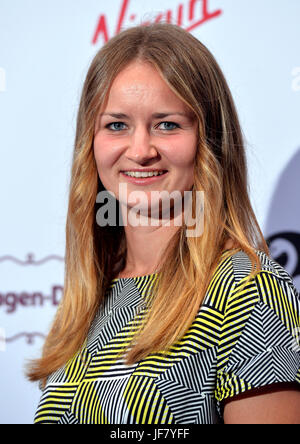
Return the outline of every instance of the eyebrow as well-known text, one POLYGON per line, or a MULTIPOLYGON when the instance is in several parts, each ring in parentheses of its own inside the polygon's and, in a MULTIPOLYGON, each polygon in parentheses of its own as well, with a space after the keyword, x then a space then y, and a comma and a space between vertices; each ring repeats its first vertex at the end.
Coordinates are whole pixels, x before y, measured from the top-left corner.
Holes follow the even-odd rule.
MULTIPOLYGON (((169 116, 178 115, 183 116, 190 119, 192 117, 190 113, 174 112, 169 112, 165 113, 156 113, 152 114, 152 118, 157 118, 159 119, 164 118, 169 116)), ((129 116, 123 113, 101 113, 100 112, 99 117, 104 116, 108 116, 113 117, 118 119, 122 119, 129 118, 129 116)))

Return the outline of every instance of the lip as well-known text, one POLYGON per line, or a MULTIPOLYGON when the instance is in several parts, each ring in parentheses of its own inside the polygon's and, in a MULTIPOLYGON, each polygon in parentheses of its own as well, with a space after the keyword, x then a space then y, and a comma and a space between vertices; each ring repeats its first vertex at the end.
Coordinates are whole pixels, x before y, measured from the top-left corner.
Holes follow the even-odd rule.
MULTIPOLYGON (((128 176, 122 171, 121 170, 121 175, 130 183, 132 183, 138 185, 146 185, 151 184, 160 180, 167 176, 168 172, 169 171, 165 171, 165 173, 161 175, 145 178, 137 178, 129 176, 128 176)), ((138 172, 145 171, 143 172, 150 171, 163 171, 161 170, 150 169, 146 170, 147 169, 141 170, 132 169, 127 171, 140 171, 138 172)))
POLYGON ((145 168, 141 169, 131 168, 127 168, 129 169, 121 170, 121 172, 129 171, 134 172, 151 172, 168 171, 164 169, 152 168, 145 168))

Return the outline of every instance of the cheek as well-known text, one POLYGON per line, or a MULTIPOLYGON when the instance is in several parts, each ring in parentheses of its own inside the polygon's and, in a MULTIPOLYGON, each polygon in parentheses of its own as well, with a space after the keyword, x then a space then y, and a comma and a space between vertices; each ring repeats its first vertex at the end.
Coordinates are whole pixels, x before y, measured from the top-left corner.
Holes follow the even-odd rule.
POLYGON ((111 146, 111 145, 106 138, 97 136, 94 139, 93 147, 94 155, 98 170, 103 170, 111 166, 114 162, 114 151, 111 146))
POLYGON ((109 175, 113 164, 113 160, 111 158, 109 147, 99 138, 95 137, 93 145, 93 149, 96 166, 99 178, 102 184, 107 191, 111 188, 111 179, 109 175))
POLYGON ((173 165, 181 169, 189 168, 193 167, 196 154, 197 146, 197 140, 195 136, 191 135, 190 137, 182 137, 174 138, 172 146, 169 151, 170 155, 170 160, 173 165))

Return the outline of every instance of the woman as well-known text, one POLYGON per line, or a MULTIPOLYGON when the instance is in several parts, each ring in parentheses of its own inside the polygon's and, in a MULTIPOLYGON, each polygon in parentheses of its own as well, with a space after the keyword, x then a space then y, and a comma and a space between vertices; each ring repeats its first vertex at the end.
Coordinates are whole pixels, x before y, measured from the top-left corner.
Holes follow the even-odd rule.
MULTIPOLYGON (((64 296, 45 344, 42 358, 32 363, 28 375, 31 381, 40 380, 43 393, 35 417, 37 423, 109 423, 113 424, 182 423, 299 423, 300 401, 299 347, 297 339, 300 325, 299 295, 288 273, 271 258, 248 197, 246 161, 243 138, 232 96, 218 64, 204 45, 181 28, 169 23, 130 28, 111 39, 96 55, 89 68, 83 89, 78 115, 66 231, 66 258, 64 296), (180 199, 172 201, 169 223, 157 197, 150 201, 156 191, 166 191, 168 197, 175 189, 183 199, 185 192, 191 192, 193 208, 197 205, 196 192, 204 193, 204 224, 201 235, 188 236, 186 218, 181 225, 175 223, 186 211, 178 212, 174 206, 180 199), (105 224, 100 204, 104 191, 115 198, 118 224, 105 224), (139 216, 144 225, 124 224, 124 218, 134 211, 137 190, 140 196, 139 216), (142 178, 135 171, 159 174, 151 178, 142 178)), ((202 206, 196 209, 196 221, 203 213, 202 206)))

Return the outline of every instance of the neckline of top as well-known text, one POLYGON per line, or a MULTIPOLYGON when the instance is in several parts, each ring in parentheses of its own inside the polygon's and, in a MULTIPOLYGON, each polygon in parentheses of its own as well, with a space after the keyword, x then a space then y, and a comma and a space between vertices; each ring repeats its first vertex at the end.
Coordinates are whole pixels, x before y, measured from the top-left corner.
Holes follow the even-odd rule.
POLYGON ((158 274, 160 272, 156 272, 149 274, 140 276, 126 277, 121 277, 112 279, 112 282, 121 280, 125 280, 134 279, 150 277, 158 274))
MULTIPOLYGON (((124 277, 113 278, 111 282, 124 281, 131 279, 138 279, 142 278, 151 277, 159 274, 160 272, 158 271, 153 273, 140 276, 124 277)), ((227 252, 232 250, 234 249, 226 249, 228 250, 224 250, 221 255, 222 256, 227 252)))

